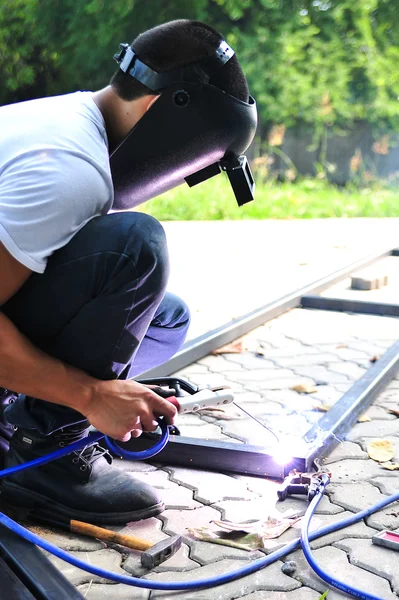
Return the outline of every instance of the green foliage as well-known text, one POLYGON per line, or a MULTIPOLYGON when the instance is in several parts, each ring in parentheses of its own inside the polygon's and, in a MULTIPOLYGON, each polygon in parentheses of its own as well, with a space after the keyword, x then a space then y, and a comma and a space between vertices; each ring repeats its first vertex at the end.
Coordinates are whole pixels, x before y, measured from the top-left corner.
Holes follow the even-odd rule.
POLYGON ((6 0, 0 4, 0 64, 3 80, 0 96, 0 103, 16 101, 32 97, 83 89, 95 89, 106 85, 115 68, 112 57, 120 41, 130 41, 141 31, 167 20, 178 18, 193 18, 206 21, 220 30, 236 50, 249 80, 251 91, 257 100, 264 134, 272 123, 279 123, 291 127, 297 124, 307 124, 321 134, 325 128, 346 128, 354 121, 364 119, 380 128, 390 127, 399 130, 398 98, 399 94, 399 14, 391 0, 369 0, 362 2, 343 0, 160 0, 155 3, 145 0, 6 0))
POLYGON ((237 206, 231 187, 226 177, 220 175, 193 188, 183 185, 152 200, 138 208, 143 211, 163 221, 174 220, 217 220, 264 219, 280 219, 358 217, 399 217, 399 192, 397 186, 384 185, 374 182, 368 186, 361 187, 349 185, 341 188, 329 183, 326 179, 308 178, 299 179, 295 183, 270 181, 256 186, 256 200, 241 207, 237 206))

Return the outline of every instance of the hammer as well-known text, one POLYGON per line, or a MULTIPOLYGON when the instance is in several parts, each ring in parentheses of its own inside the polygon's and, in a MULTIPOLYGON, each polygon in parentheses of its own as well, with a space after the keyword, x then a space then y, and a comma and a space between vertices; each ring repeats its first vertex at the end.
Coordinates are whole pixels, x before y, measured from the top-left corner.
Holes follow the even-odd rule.
POLYGON ((181 536, 177 535, 170 537, 155 544, 134 536, 122 534, 84 522, 73 520, 58 518, 48 515, 42 511, 31 512, 29 516, 40 522, 60 527, 74 533, 80 534, 117 544, 133 549, 142 551, 141 558, 141 566, 151 570, 174 555, 181 546, 182 540, 181 536))

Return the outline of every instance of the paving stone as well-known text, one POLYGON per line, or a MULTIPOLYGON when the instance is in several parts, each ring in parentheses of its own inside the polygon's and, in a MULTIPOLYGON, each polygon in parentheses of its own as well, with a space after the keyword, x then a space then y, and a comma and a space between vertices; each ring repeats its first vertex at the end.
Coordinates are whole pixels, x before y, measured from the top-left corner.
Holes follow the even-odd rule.
POLYGON ((310 346, 305 346, 299 342, 295 342, 291 340, 291 345, 283 347, 279 347, 265 350, 265 358, 272 361, 277 363, 281 359, 293 361, 298 357, 302 357, 304 355, 312 355, 316 356, 319 354, 319 350, 317 348, 310 346))
POLYGON ((308 396, 310 401, 314 404, 320 403, 320 401, 324 403, 332 405, 343 397, 341 392, 331 385, 316 385, 316 391, 308 396))
MULTIPOLYGON (((336 463, 336 462, 347 459, 363 459, 367 458, 367 453, 363 451, 360 445, 356 443, 347 441, 342 441, 338 445, 329 456, 324 459, 323 463, 327 465, 328 464, 336 463)), ((353 468, 357 465, 353 464, 353 468)))
POLYGON ((166 489, 162 493, 162 497, 166 507, 166 509, 179 509, 184 510, 197 509, 202 505, 194 499, 192 490, 186 488, 175 483, 175 487, 166 489))
MULTIPOLYGON (((370 483, 364 482, 359 482, 355 484, 333 484, 330 491, 332 500, 334 503, 352 512, 357 512, 370 507, 376 503, 384 499, 385 495, 381 494, 378 488, 370 483)), ((395 529, 399 527, 399 511, 392 505, 386 507, 370 516, 366 519, 367 525, 379 530, 388 529, 395 529)))
MULTIPOLYGON (((97 567, 118 573, 126 576, 126 572, 121 567, 122 555, 111 549, 103 549, 93 552, 71 552, 71 554, 77 558, 97 567)), ((54 564, 69 581, 76 586, 91 582, 96 583, 107 583, 107 580, 82 570, 54 556, 49 555, 49 560, 54 564)))
MULTIPOLYGON (((382 405, 386 403, 392 403, 399 404, 399 392, 398 388, 393 388, 391 385, 392 381, 385 389, 385 390, 380 393, 375 401, 375 403, 382 405)), ((398 382, 394 382, 397 384, 398 382)))
MULTIPOLYGON (((167 472, 159 469, 158 470, 139 472, 135 472, 134 477, 139 480, 149 484, 154 487, 160 489, 165 489, 174 487, 173 482, 169 481, 167 472)), ((129 460, 125 462, 130 462, 129 460)))
MULTIPOLYGON (((236 380, 231 378, 231 371, 222 374, 210 372, 208 369, 206 373, 200 373, 196 374, 192 377, 190 381, 199 386, 203 387, 207 387, 222 386, 226 385, 231 387, 233 392, 239 391, 242 387, 236 380)), ((234 373, 238 373, 237 369, 234 373)))
POLYGON ((78 589, 82 595, 86 600, 149 600, 150 596, 150 590, 143 589, 122 584, 97 584, 89 583, 78 587, 78 589))
MULTIPOLYGON (((315 394, 310 395, 306 394, 302 394, 290 389, 282 389, 280 390, 267 390, 262 393, 262 396, 266 399, 274 402, 278 402, 283 405, 287 412, 296 412, 309 409, 310 410, 318 400, 315 400, 315 394)), ((296 383, 304 383, 303 378, 296 383)), ((306 381, 314 386, 314 382, 310 381, 306 381)), ((320 386, 320 390, 325 387, 327 386, 320 386)))
POLYGON ((356 364, 352 362, 330 362, 327 366, 328 369, 334 372, 342 374, 355 381, 359 379, 363 376, 366 371, 366 369, 360 367, 356 364))
POLYGON ((384 352, 380 345, 376 345, 374 341, 369 341, 359 340, 357 341, 351 341, 348 345, 351 349, 363 351, 368 357, 381 356, 384 352))
MULTIPOLYGON (((266 446, 274 444, 276 439, 273 434, 254 421, 253 419, 247 418, 241 422, 233 421, 226 422, 220 421, 223 432, 227 435, 243 441, 250 445, 259 446, 266 446)), ((298 427, 302 427, 301 431, 306 432, 309 428, 305 418, 298 416, 296 424, 291 425, 291 421, 287 423, 288 419, 285 415, 268 415, 264 417, 256 415, 262 421, 274 430, 278 432, 291 433, 292 429, 296 433, 298 427)))
POLYGON ((267 425, 274 431, 278 433, 288 435, 292 434, 298 437, 304 435, 309 429, 309 424, 304 416, 298 413, 292 413, 289 417, 281 415, 269 415, 267 418, 267 425))
POLYGON ((234 355, 232 354, 225 357, 231 365, 233 369, 233 365, 239 365, 243 368, 250 370, 259 369, 272 369, 276 368, 276 364, 270 359, 269 354, 270 351, 267 349, 261 349, 264 355, 260 356, 253 352, 248 352, 241 354, 234 355))
POLYGON ((114 458, 114 464, 117 468, 128 471, 134 473, 139 473, 155 471, 157 470, 157 467, 147 462, 141 461, 134 461, 116 458, 114 458))
POLYGON ((154 544, 166 538, 168 536, 161 531, 162 525, 162 521, 158 518, 153 517, 145 520, 127 523, 125 526, 116 525, 106 526, 111 530, 119 532, 123 534, 130 535, 144 539, 154 544))
MULTIPOLYGON (((305 512, 309 505, 306 496, 291 496, 285 500, 276 504, 276 509, 280 512, 292 511, 296 513, 299 512, 305 512)), ((342 513, 344 508, 332 502, 331 501, 328 495, 324 495, 318 507, 316 514, 328 515, 342 513)))
POLYGON ((200 502, 207 504, 211 504, 223 500, 234 499, 247 500, 255 497, 258 495, 249 491, 245 482, 239 479, 226 475, 214 472, 170 467, 171 479, 176 482, 194 491, 194 498, 200 502))
POLYGON ((369 354, 362 350, 352 348, 344 345, 334 344, 319 344, 318 347, 321 352, 328 352, 334 354, 343 360, 347 360, 349 361, 359 359, 365 359, 369 360, 369 354))
MULTIPOLYGON (((183 543, 180 549, 170 558, 151 571, 151 575, 156 572, 185 571, 193 569, 198 567, 198 563, 189 558, 189 546, 183 543)), ((141 559, 140 552, 131 552, 123 563, 123 569, 135 577, 142 577, 148 574, 149 570, 141 566, 141 559)))
POLYGON ((246 384, 247 380, 253 383, 285 378, 294 378, 295 375, 292 370, 281 368, 276 367, 272 369, 258 369, 255 371, 248 371, 244 370, 240 371, 232 371, 228 373, 228 377, 232 380, 237 382, 241 384, 246 384))
POLYGON ((212 507, 205 506, 194 510, 165 510, 159 517, 164 524, 163 527, 163 531, 171 535, 177 534, 180 535, 187 536, 188 534, 187 528, 209 527, 214 520, 221 520, 221 512, 212 507))
POLYGON ((362 438, 385 438, 388 436, 394 436, 399 435, 399 419, 392 421, 385 421, 381 420, 362 423, 357 423, 347 435, 346 438, 351 441, 359 440, 362 438))
POLYGON ((245 384, 245 388, 250 391, 253 391, 262 393, 266 392, 267 393, 271 390, 279 391, 282 393, 292 390, 293 387, 299 384, 307 385, 314 385, 314 380, 312 379, 292 374, 291 377, 271 379, 260 381, 247 381, 245 384))
POLYGON ((299 354, 295 356, 285 357, 279 357, 275 358, 276 365, 295 368, 299 366, 305 366, 322 365, 326 366, 328 363, 332 363, 338 359, 334 354, 328 353, 316 352, 318 353, 310 353, 308 352, 303 354, 299 354))
POLYGON ((190 543, 191 547, 190 557, 194 560, 199 562, 202 566, 208 564, 225 559, 250 560, 255 560, 264 556, 263 552, 257 551, 248 551, 235 548, 219 544, 215 544, 196 540, 190 543))
MULTIPOLYGON (((387 580, 366 571, 349 563, 346 553, 333 546, 329 546, 314 551, 314 555, 317 562, 326 569, 331 576, 336 577, 343 582, 353 585, 376 596, 382 600, 393 600, 397 597, 391 592, 389 583, 387 580)), ((322 593, 328 588, 327 584, 318 577, 312 570, 301 551, 297 551, 285 557, 288 560, 294 560, 297 564, 297 577, 302 584, 312 587, 322 593)), ((348 597, 332 587, 328 593, 328 600, 342 600, 348 597)))
POLYGON ((348 377, 347 376, 330 370, 323 366, 315 365, 305 366, 301 366, 293 367, 293 369, 297 375, 311 378, 313 380, 326 382, 328 384, 344 383, 348 381, 348 377))
POLYGON ((241 366, 239 362, 235 363, 228 360, 229 354, 223 354, 221 355, 209 355, 199 360, 198 364, 206 366, 209 371, 218 373, 223 373, 227 371, 240 369, 241 366))
POLYGON ((369 459, 364 460, 360 459, 344 459, 336 463, 332 466, 331 465, 332 478, 334 482, 340 483, 350 483, 358 481, 363 482, 381 474, 381 467, 379 463, 369 459))
MULTIPOLYGON (((197 424, 193 424, 187 425, 181 428, 181 432, 182 436, 195 438, 200 439, 204 439, 221 440, 226 438, 221 428, 218 424, 209 423, 205 422, 205 425, 198 426, 197 424)), ((233 442, 235 440, 227 440, 233 442)))
POLYGON ((245 596, 245 600, 319 600, 321 595, 317 592, 309 588, 305 587, 302 587, 290 592, 276 592, 264 591, 256 592, 252 594, 245 596))
POLYGON ((261 477, 250 476, 242 475, 235 475, 234 477, 244 483, 249 491, 260 495, 269 498, 271 497, 277 499, 277 491, 282 483, 269 479, 261 477))
MULTIPOLYGON (((368 416, 373 420, 391 420, 393 421, 398 418, 398 417, 393 414, 389 413, 383 406, 373 405, 366 410, 364 414, 368 416)), ((397 403, 393 405, 392 404, 392 408, 396 408, 399 404, 397 403)))
POLYGON ((208 367, 205 365, 197 362, 185 367, 185 368, 174 373, 172 376, 185 379, 190 379, 190 378, 200 374, 204 374, 208 373, 208 367))
MULTIPOLYGON (((343 539, 350 538, 370 539, 377 531, 373 528, 369 527, 362 521, 361 521, 350 526, 324 536, 317 539, 312 542, 312 548, 319 548, 332 545, 335 542, 343 539)), ((346 511, 333 515, 316 516, 320 522, 317 528, 323 527, 350 517, 353 516, 353 513, 346 511)))
POLYGON ((337 547, 349 553, 349 558, 352 565, 355 565, 390 581, 393 591, 399 592, 398 558, 396 553, 385 548, 372 544, 371 540, 369 541, 354 539, 346 539, 334 544, 337 547))
POLYGON ((277 493, 275 496, 265 497, 247 501, 239 501, 229 500, 215 503, 213 506, 222 511, 222 519, 228 521, 242 523, 253 520, 265 520, 270 516, 274 516, 277 511, 276 507, 277 501, 277 493))
MULTIPOLYGON (((212 590, 184 591, 184 600, 228 600, 232 598, 240 598, 255 591, 260 590, 290 591, 301 587, 299 583, 281 572, 281 563, 277 562, 251 575, 221 586, 214 587, 212 590)), ((243 567, 243 561, 231 560, 224 559, 202 567, 190 572, 179 574, 179 581, 197 580, 225 574, 243 567)), ((181 593, 155 591, 151 595, 152 600, 160 598, 167 598, 171 600, 182 598, 181 593)), ((159 581, 176 581, 176 572, 167 573, 157 574, 150 578, 159 581)))
POLYGON ((23 523, 29 530, 43 538, 49 542, 62 549, 69 552, 78 551, 85 551, 90 552, 102 549, 106 546, 98 540, 84 536, 64 531, 57 528, 44 527, 40 525, 32 525, 32 523, 23 523))
POLYGON ((176 423, 179 429, 183 429, 188 426, 191 427, 200 427, 206 424, 206 422, 202 420, 201 415, 203 414, 200 412, 196 413, 189 413, 183 414, 178 416, 176 423))
MULTIPOLYGON (((395 477, 389 476, 384 476, 387 472, 384 470, 382 475, 378 477, 373 479, 373 484, 377 486, 380 490, 382 494, 388 495, 392 495, 398 492, 398 473, 395 477)), ((393 474, 388 472, 391 475, 393 474)))

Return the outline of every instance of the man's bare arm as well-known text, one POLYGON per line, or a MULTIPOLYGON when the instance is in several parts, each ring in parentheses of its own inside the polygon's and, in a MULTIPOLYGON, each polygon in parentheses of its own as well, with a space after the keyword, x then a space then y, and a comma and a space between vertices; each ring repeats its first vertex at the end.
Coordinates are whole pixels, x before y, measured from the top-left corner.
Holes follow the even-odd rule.
MULTIPOLYGON (((171 423, 176 413, 172 404, 163 399, 146 387, 132 381, 102 381, 91 377, 82 371, 49 356, 34 346, 14 325, 4 314, 0 312, 0 386, 9 389, 51 402, 70 407, 80 412, 89 419, 91 423, 104 433, 121 440, 129 440, 131 432, 137 436, 141 429, 152 430, 156 427, 155 415, 165 415, 171 423)), ((0 306, 13 296, 30 276, 31 272, 12 257, 0 243, 0 306)))

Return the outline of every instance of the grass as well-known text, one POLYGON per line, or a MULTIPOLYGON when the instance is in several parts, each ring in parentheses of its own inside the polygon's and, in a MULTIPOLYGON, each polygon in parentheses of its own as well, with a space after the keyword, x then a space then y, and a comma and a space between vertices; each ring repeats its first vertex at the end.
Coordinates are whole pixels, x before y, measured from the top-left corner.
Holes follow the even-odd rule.
POLYGON ((368 187, 356 187, 352 185, 341 188, 322 180, 313 178, 304 178, 294 183, 267 182, 256 185, 255 201, 247 204, 242 207, 238 207, 228 180, 223 174, 190 189, 187 185, 183 185, 162 195, 141 206, 139 210, 152 215, 162 221, 179 220, 216 220, 263 219, 286 219, 348 217, 399 217, 399 187, 391 187, 374 183, 368 187))

